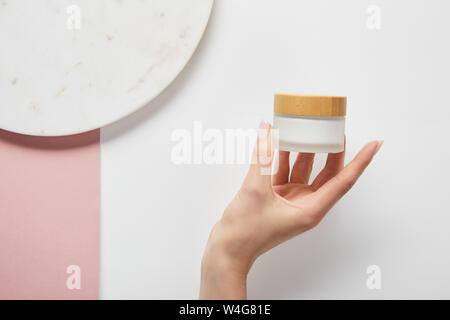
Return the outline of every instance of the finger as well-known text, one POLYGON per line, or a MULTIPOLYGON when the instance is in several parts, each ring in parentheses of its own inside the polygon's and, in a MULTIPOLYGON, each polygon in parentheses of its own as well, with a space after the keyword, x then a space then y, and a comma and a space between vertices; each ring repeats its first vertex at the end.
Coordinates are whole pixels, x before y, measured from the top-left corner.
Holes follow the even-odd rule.
POLYGON ((308 184, 310 177, 314 161, 315 153, 299 153, 293 166, 292 172, 291 173, 290 182, 293 183, 308 184))
POLYGON ((287 184, 289 181, 289 176, 290 166, 289 162, 290 152, 286 151, 281 151, 281 149, 278 153, 278 171, 273 175, 272 180, 272 184, 274 185, 278 185, 287 184))
POLYGON ((334 177, 327 182, 314 193, 316 203, 320 206, 319 211, 325 213, 345 194, 350 190, 369 164, 381 146, 383 142, 376 141, 372 141, 362 148, 362 149, 351 162, 334 177))
POLYGON ((271 189, 271 170, 273 158, 272 137, 272 129, 270 124, 266 121, 262 121, 258 131, 258 136, 252 156, 251 164, 243 185, 244 188, 254 191, 265 192, 271 189))
POLYGON ((339 173, 343 169, 344 165, 345 151, 339 153, 332 154, 332 153, 328 154, 327 160, 325 166, 314 180, 312 184, 313 190, 317 190, 328 181, 339 173))
POLYGON ((335 176, 342 170, 344 166, 345 154, 345 142, 344 145, 344 151, 339 153, 329 153, 327 159, 325 166, 318 175, 313 182, 311 186, 313 190, 317 190, 328 181, 335 176))

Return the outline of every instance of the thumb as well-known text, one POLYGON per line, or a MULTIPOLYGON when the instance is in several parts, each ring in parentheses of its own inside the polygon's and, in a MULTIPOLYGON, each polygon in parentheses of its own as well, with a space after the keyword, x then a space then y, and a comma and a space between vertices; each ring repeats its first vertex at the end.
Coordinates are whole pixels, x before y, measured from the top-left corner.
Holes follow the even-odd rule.
POLYGON ((271 189, 271 180, 273 156, 274 155, 272 137, 272 126, 266 121, 261 121, 258 131, 258 136, 252 155, 250 167, 244 182, 244 187, 248 188, 255 191, 265 192, 271 189))

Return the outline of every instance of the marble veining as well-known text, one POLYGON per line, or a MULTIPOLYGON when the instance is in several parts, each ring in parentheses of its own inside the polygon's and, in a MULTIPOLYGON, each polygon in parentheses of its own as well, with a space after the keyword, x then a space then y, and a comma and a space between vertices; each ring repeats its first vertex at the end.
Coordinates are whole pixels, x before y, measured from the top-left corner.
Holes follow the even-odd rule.
POLYGON ((172 82, 185 65, 195 50, 207 25, 214 0, 123 0, 109 1, 75 0, 2 0, 0 7, 0 41, 2 48, 0 55, 0 128, 19 133, 50 136, 74 134, 98 128, 122 118, 148 103, 172 82))

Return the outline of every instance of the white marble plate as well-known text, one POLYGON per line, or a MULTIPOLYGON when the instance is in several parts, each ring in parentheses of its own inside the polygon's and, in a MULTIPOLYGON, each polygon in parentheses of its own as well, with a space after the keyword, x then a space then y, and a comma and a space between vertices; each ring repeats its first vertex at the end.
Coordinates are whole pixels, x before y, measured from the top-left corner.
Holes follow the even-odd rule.
POLYGON ((98 128, 122 118, 145 105, 169 85, 183 68, 195 50, 207 25, 214 0, 0 0, 0 128, 19 133, 49 136, 74 134, 98 128))

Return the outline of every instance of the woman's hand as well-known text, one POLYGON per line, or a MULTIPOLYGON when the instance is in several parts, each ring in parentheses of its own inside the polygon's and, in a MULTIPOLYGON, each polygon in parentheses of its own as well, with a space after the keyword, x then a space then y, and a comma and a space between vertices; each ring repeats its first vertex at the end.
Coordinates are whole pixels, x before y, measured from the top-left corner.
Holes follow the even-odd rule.
POLYGON ((279 156, 279 165, 277 173, 272 176, 270 170, 273 161, 272 132, 270 124, 264 121, 260 125, 258 140, 254 150, 252 164, 240 190, 226 209, 220 221, 213 227, 203 256, 200 295, 200 299, 245 299, 247 275, 253 263, 260 255, 281 243, 316 226, 339 199, 351 189, 381 146, 382 142, 374 141, 367 144, 344 169, 344 153, 329 154, 325 167, 310 185, 309 181, 315 154, 299 153, 291 171, 289 164, 289 152, 280 151, 279 156))

